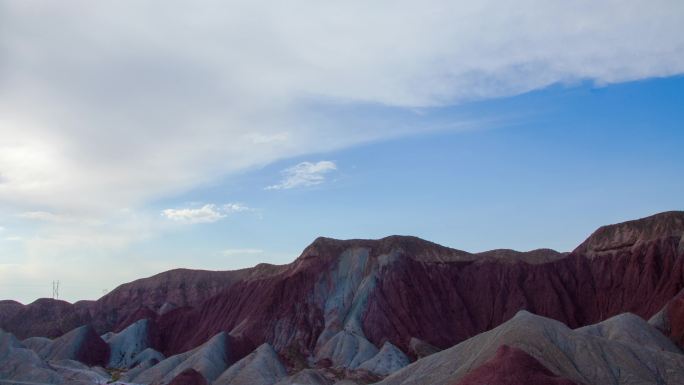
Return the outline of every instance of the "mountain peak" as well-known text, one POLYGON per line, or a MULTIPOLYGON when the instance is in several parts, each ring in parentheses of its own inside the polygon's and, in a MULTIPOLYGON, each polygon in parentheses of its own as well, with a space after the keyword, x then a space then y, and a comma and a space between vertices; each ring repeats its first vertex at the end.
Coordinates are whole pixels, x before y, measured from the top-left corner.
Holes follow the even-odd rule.
POLYGON ((399 253, 416 260, 436 262, 450 260, 465 260, 472 259, 472 255, 467 252, 447 247, 414 236, 393 235, 378 239, 351 239, 343 240, 325 237, 317 237, 309 246, 305 248, 299 259, 306 259, 324 256, 337 256, 347 249, 358 248, 362 248, 369 249, 370 255, 375 256, 393 253, 399 253))
MULTIPOLYGON (((630 248, 640 243, 673 237, 681 239, 684 235, 684 211, 669 211, 643 218, 610 225, 603 226, 598 229, 580 245, 573 252, 591 256, 595 256, 620 250, 630 248)), ((679 244, 680 251, 682 248, 682 240, 679 244)))

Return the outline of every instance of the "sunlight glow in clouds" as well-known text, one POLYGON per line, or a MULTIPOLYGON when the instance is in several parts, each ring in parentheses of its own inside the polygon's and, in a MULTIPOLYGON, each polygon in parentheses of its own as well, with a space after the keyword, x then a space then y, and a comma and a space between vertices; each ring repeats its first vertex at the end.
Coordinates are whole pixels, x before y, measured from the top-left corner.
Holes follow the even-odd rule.
POLYGON ((199 4, 183 1, 102 1, 4 1, 0 7, 0 45, 4 54, 0 66, 0 152, 0 204, 20 207, 22 211, 74 211, 107 213, 125 207, 137 207, 231 173, 290 157, 331 150, 396 135, 398 129, 367 122, 352 128, 331 110, 316 109, 320 102, 349 106, 379 105, 413 109, 517 94, 555 84, 587 80, 605 84, 684 72, 684 36, 681 32, 684 3, 678 0, 626 1, 456 1, 351 1, 335 3, 299 0, 285 3, 258 1, 210 1, 199 4))

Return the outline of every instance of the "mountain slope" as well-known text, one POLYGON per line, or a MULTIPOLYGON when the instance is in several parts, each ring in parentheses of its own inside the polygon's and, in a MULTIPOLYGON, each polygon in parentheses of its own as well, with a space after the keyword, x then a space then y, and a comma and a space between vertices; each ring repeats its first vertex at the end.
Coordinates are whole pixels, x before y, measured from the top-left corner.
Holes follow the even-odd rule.
MULTIPOLYGON (((222 335, 231 340, 220 365, 192 367, 211 381, 223 367, 248 355, 257 345, 270 344, 288 370, 317 366, 338 370, 354 371, 361 367, 387 373, 402 366, 404 353, 414 358, 444 349, 507 323, 522 309, 576 328, 595 324, 627 311, 635 314, 569 333, 571 340, 604 341, 626 347, 643 340, 654 345, 640 348, 675 352, 677 348, 652 333, 637 317, 650 318, 684 289, 684 250, 682 246, 684 212, 668 212, 639 220, 602 227, 570 254, 544 249, 522 252, 498 250, 475 254, 449 248, 413 237, 393 236, 377 240, 317 238, 293 263, 281 266, 262 265, 235 272, 213 272, 176 270, 124 285, 97 301, 56 306, 98 324, 105 329, 119 331, 145 317, 149 323, 145 332, 149 346, 170 358, 160 363, 131 371, 146 381, 167 383, 180 373, 165 369, 178 366, 214 336, 222 335), (383 345, 396 347, 395 354, 377 355, 383 345)), ((16 303, 0 303, 12 313, 6 319, 37 316, 37 325, 45 325, 49 314, 18 308, 16 303)), ((675 305, 667 309, 668 330, 673 338, 682 330, 675 305)), ((556 369, 533 352, 526 351, 555 373, 556 369)), ((572 373, 568 378, 579 383, 586 381, 572 373)), ((21 325, 9 323, 24 333, 28 330, 21 325)), ((491 346, 489 359, 497 349, 491 346)), ((568 334, 551 328, 558 335, 568 334)), ((628 364, 640 365, 640 359, 628 364)))
POLYGON ((175 378, 180 375, 185 371, 191 369, 199 373, 209 382, 213 381, 231 364, 229 351, 230 347, 230 340, 226 333, 219 333, 213 337, 203 345, 190 351, 167 358, 157 364, 129 379, 131 381, 138 383, 147 384, 164 385, 170 383, 175 378))
MULTIPOLYGON (((645 218, 646 224, 667 230, 662 236, 637 222, 629 225, 631 236, 640 240, 628 248, 604 250, 600 256, 582 254, 578 251, 559 257, 558 253, 549 252, 549 262, 540 263, 538 253, 528 262, 519 258, 506 259, 481 256, 443 247, 414 237, 390 237, 379 240, 358 240, 340 241, 320 237, 296 260, 270 276, 241 281, 194 308, 179 309, 159 317, 159 349, 166 354, 184 351, 199 345, 212 335, 221 331, 229 331, 256 343, 267 342, 280 352, 285 352, 293 358, 315 356, 331 341, 346 335, 369 341, 377 348, 387 341, 408 353, 412 337, 440 348, 445 348, 501 324, 523 309, 563 322, 574 328, 595 323, 624 312, 630 312, 644 318, 650 317, 684 287, 684 253, 678 250, 682 234, 676 225, 684 213, 663 213, 663 225, 658 222, 659 216, 645 218)), ((604 244, 604 233, 624 234, 622 224, 604 228, 577 250, 594 250, 587 245, 604 244)))
POLYGON ((56 338, 80 326, 90 323, 91 319, 90 315, 84 307, 71 304, 65 301, 44 298, 27 305, 22 305, 12 301, 1 301, 5 303, 0 305, 0 327, 12 333, 18 338, 23 339, 36 336, 51 338, 56 338))
POLYGON ((469 372, 464 378, 459 381, 457 385, 516 385, 523 384, 546 385, 578 385, 569 380, 556 376, 547 369, 538 361, 522 350, 505 345, 501 345, 497 351, 496 355, 477 368, 469 372))
POLYGON ((107 367, 112 368, 126 369, 137 365, 146 360, 153 359, 159 361, 165 359, 162 355, 151 348, 152 337, 151 336, 152 321, 148 319, 142 319, 130 325, 125 329, 118 333, 109 332, 103 338, 110 348, 110 356, 107 367))
POLYGON ((286 369, 281 362, 277 354, 269 344, 263 344, 254 351, 230 367, 219 376, 214 383, 214 385, 239 385, 243 384, 262 385, 272 385, 287 375, 286 369))
POLYGON ((64 380, 55 372, 33 351, 22 344, 16 337, 9 333, 0 330, 0 380, 10 380, 17 381, 38 382, 52 384, 61 384, 64 380))
POLYGON ((525 352, 554 374, 579 384, 594 385, 679 384, 684 383, 684 355, 676 353, 655 350, 638 345, 620 342, 572 330, 560 322, 522 311, 510 320, 494 329, 471 338, 453 347, 415 362, 380 382, 383 385, 405 385, 456 384, 470 372, 496 356, 497 351, 502 344, 517 348, 525 352))
POLYGON ((58 337, 79 326, 91 324, 99 334, 111 331, 120 331, 132 323, 145 318, 153 318, 172 309, 199 305, 204 301, 230 287, 236 282, 269 275, 279 271, 282 267, 268 264, 261 264, 251 268, 232 271, 216 271, 176 269, 121 285, 96 301, 81 301, 71 304, 65 301, 46 298, 39 299, 28 305, 23 305, 14 301, 0 301, 0 328, 10 331, 21 339, 37 336, 51 338, 58 337))
POLYGON ((109 359, 110 353, 109 346, 98 336, 90 325, 84 325, 73 330, 54 340, 49 340, 43 337, 34 337, 24 340, 24 344, 39 354, 44 360, 75 360, 91 366, 98 365, 106 365, 109 359))
POLYGON ((681 353, 681 350, 663 334, 640 317, 629 313, 624 313, 594 325, 586 326, 574 330, 577 332, 625 343, 638 345, 647 348, 658 351, 665 351, 675 353, 681 353))

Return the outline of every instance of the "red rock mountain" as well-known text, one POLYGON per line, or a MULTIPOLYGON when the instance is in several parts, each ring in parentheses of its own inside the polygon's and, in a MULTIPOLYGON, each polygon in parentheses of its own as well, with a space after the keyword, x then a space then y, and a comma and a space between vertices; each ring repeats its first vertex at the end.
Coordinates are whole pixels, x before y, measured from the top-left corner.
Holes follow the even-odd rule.
POLYGON ((684 350, 684 290, 683 290, 668 302, 663 309, 651 318, 649 322, 667 336, 678 346, 684 350))
POLYGON ((44 298, 39 299, 28 305, 22 305, 13 301, 1 301, 0 306, 0 328, 11 332, 20 339, 36 336, 56 338, 80 326, 91 322, 91 318, 85 309, 79 306, 79 303, 73 305, 65 301, 44 298))
POLYGON ((410 340, 420 340, 441 349, 502 324, 522 309, 577 327, 595 323, 623 312, 631 312, 646 318, 656 313, 684 287, 684 212, 668 212, 642 219, 600 228, 571 253, 565 254, 543 249, 525 253, 503 250, 474 254, 445 247, 413 237, 394 236, 376 240, 351 240, 317 239, 291 264, 280 266, 263 265, 234 272, 216 272, 176 270, 123 285, 98 301, 55 305, 45 300, 17 309, 16 304, 0 305, 10 309, 11 316, 0 316, 0 326, 23 337, 61 332, 60 328, 48 328, 42 320, 47 319, 53 306, 63 314, 64 324, 92 323, 99 332, 120 329, 140 318, 154 318, 154 347, 167 355, 186 351, 200 345, 221 331, 226 331, 248 350, 269 342, 290 365, 310 356, 321 362, 333 362, 349 368, 377 353, 377 347, 388 342, 411 355, 410 340), (357 346, 357 356, 338 356, 336 346, 357 346), (18 319, 31 320, 20 326, 18 319))
POLYGON ((684 232, 684 216, 682 211, 671 211, 636 220, 629 221, 613 225, 604 226, 595 231, 591 236, 575 249, 576 253, 588 256, 596 256, 609 255, 634 249, 644 245, 669 239, 673 240, 680 254, 684 249, 684 240, 681 236, 684 232))
POLYGON ((45 298, 39 299, 28 305, 23 305, 15 301, 0 301, 0 328, 10 331, 19 338, 38 336, 55 338, 83 324, 92 324, 99 333, 121 330, 139 319, 153 317, 178 307, 195 306, 228 288, 236 282, 270 274, 281 267, 261 263, 253 268, 231 271, 213 271, 182 269, 176 269, 121 285, 97 301, 80 301, 73 304, 64 301, 45 298))
POLYGON ((296 352, 304 356, 315 354, 340 333, 350 330, 380 347, 386 340, 408 353, 410 338, 417 338, 442 349, 501 324, 521 309, 564 322, 572 328, 595 323, 623 312, 631 312, 646 318, 654 314, 684 287, 684 256, 681 248, 684 212, 672 212, 622 224, 601 228, 572 253, 563 256, 550 250, 542 264, 538 253, 529 262, 522 253, 513 259, 485 253, 479 255, 447 248, 412 237, 390 237, 375 241, 367 240, 340 241, 324 238, 317 239, 296 261, 269 277, 239 282, 195 308, 175 311, 159 318, 159 348, 166 352, 178 352, 196 346, 219 331, 226 330, 256 344, 269 341, 278 351, 296 352), (620 240, 609 242, 612 233, 620 240), (184 332, 195 324, 194 332, 184 332))

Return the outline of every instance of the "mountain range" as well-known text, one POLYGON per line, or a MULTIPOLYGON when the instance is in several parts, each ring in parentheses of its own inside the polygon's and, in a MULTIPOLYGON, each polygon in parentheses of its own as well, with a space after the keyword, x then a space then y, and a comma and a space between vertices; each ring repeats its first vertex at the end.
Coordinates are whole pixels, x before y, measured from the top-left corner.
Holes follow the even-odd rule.
POLYGON ((27 305, 9 300, 0 302, 0 383, 85 384, 91 383, 178 384, 449 384, 458 385, 551 384, 563 385, 646 384, 684 384, 684 212, 674 211, 599 228, 571 252, 563 253, 548 249, 520 252, 503 248, 477 254, 450 248, 414 237, 392 236, 377 240, 316 238, 290 265, 262 265, 235 271, 172 270, 124 284, 96 301, 67 302, 44 298, 27 305))

